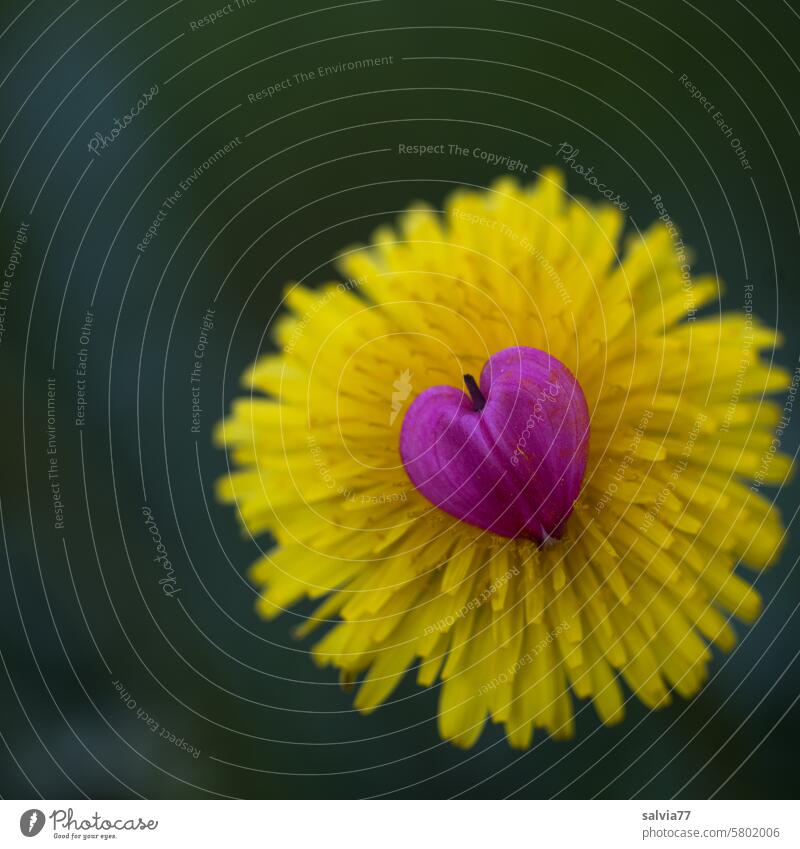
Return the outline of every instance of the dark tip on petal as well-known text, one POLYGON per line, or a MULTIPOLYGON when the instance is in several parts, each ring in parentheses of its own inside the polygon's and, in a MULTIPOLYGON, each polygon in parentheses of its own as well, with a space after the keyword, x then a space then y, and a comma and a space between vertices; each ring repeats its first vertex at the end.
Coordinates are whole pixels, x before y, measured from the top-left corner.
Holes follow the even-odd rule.
POLYGON ((472 400, 473 404, 473 409, 476 413, 483 409, 486 403, 486 400, 473 376, 469 374, 465 374, 463 378, 472 400))

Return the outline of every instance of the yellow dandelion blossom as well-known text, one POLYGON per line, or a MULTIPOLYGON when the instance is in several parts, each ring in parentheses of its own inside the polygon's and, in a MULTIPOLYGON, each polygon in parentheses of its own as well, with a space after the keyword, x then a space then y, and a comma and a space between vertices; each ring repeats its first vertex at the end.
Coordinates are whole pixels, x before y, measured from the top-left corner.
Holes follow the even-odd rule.
POLYGON ((343 683, 356 684, 355 707, 368 713, 385 701, 411 666, 421 686, 440 686, 439 727, 443 737, 467 748, 477 740, 487 718, 503 725, 511 745, 527 748, 537 727, 560 739, 573 735, 575 699, 590 699, 604 724, 623 719, 626 686, 650 708, 696 693, 707 677, 712 645, 728 651, 735 643, 732 616, 751 623, 760 612, 760 596, 736 567, 760 570, 775 560, 783 535, 780 519, 760 488, 786 479, 788 460, 770 449, 779 411, 762 396, 788 386, 788 375, 759 357, 778 343, 777 334, 748 316, 700 309, 719 300, 719 283, 714 277, 689 277, 674 232, 661 222, 620 242, 625 219, 616 207, 569 200, 560 173, 548 170, 529 188, 504 178, 487 191, 456 191, 442 214, 418 205, 401 216, 397 229, 378 229, 371 246, 344 252, 338 263, 344 278, 313 289, 291 284, 285 292, 287 312, 273 327, 279 352, 262 357, 243 377, 248 396, 237 401, 217 432, 236 468, 218 487, 251 534, 271 533, 277 545, 252 568, 262 616, 274 617, 304 598, 322 599, 317 611, 297 630, 301 636, 323 626, 312 655, 320 665, 338 667, 343 683))

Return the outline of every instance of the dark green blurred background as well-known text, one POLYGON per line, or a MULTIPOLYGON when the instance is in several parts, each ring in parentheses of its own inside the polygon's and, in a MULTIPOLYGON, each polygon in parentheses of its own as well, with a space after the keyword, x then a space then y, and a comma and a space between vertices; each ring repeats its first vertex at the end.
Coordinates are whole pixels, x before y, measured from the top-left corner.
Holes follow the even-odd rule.
MULTIPOLYGON (((486 186, 504 172, 471 157, 400 155, 398 144, 459 144, 521 159, 532 179, 566 141, 629 203, 632 222, 644 228, 657 216, 650 196, 658 192, 696 254, 694 272, 716 272, 727 282, 726 307, 743 309, 745 280, 754 281, 754 312, 788 337, 775 359, 793 371, 798 361, 797 216, 800 18, 792 4, 565 2, 554 3, 462 2, 250 3, 199 29, 190 23, 216 9, 213 2, 38 0, 3 4, 0 20, 1 185, 0 254, 5 268, 21 221, 29 234, 9 293, 0 353, 3 417, 0 493, 5 547, 0 558, 0 792, 5 797, 246 796, 258 797, 423 796, 783 797, 796 795, 798 731, 798 533, 792 529, 781 563, 758 579, 766 611, 730 657, 715 660, 712 680, 699 696, 654 715, 630 701, 626 723, 606 730, 590 708, 579 711, 577 739, 559 744, 540 735, 527 753, 513 752, 493 726, 467 754, 439 740, 435 720, 437 692, 417 689, 410 675, 392 704, 365 718, 352 711, 351 696, 290 637, 294 613, 267 624, 254 615, 255 594, 244 575, 259 549, 239 532, 232 509, 215 504, 212 482, 225 470, 225 455, 210 444, 213 426, 238 391, 238 376, 268 343, 264 335, 287 280, 323 281, 332 274, 331 257, 419 198, 436 205, 459 184, 486 186), (165 199, 213 152, 238 135, 242 143, 206 170, 170 209, 144 254, 136 249, 165 199), (65 530, 55 529, 48 469, 47 377, 56 380, 55 431, 65 530), (190 375, 203 314, 216 310, 202 371, 200 433, 192 433, 190 375), (180 595, 165 597, 142 511, 146 498, 173 563, 180 595), (721 128, 679 79, 684 74, 709 98, 746 150, 751 169, 745 171, 721 128), (106 134, 156 84, 158 94, 98 157, 86 148, 94 133, 106 134), (370 57, 392 57, 391 63, 296 83, 297 72, 370 57), (76 372, 82 347, 87 353, 86 424, 75 426, 76 372), (150 731, 137 708, 186 743, 183 748, 150 731), (247 96, 289 77, 292 85, 253 104, 247 96), (87 309, 95 314, 88 346, 80 340, 87 309), (127 709, 115 680, 137 704, 127 709)), ((799 488, 795 482, 775 495, 788 524, 794 519, 799 488)), ((570 173, 569 189, 596 201, 592 188, 570 173)), ((799 430, 792 420, 783 448, 794 454, 799 430)))

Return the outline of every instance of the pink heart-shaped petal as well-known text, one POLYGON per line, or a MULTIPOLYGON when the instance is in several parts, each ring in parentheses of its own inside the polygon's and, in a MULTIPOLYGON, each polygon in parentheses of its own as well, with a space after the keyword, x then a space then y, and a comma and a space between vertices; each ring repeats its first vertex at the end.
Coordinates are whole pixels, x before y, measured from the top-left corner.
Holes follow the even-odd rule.
POLYGON ((542 351, 523 346, 504 349, 492 355, 482 369, 479 389, 471 375, 464 375, 470 395, 453 386, 433 386, 417 397, 406 413, 400 435, 400 455, 413 485, 433 504, 462 521, 506 537, 529 537, 542 543, 561 536, 581 487, 588 457, 589 419, 585 397, 575 377, 558 359, 542 351))

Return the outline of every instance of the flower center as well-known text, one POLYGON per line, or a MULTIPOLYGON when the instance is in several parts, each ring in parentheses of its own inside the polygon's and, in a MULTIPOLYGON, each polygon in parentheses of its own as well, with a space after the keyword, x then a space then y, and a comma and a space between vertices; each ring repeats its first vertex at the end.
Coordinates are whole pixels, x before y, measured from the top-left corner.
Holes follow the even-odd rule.
POLYGON ((421 393, 406 412, 400 435, 400 452, 407 474, 419 492, 440 509, 465 522, 506 537, 527 537, 544 544, 561 537, 581 487, 588 459, 589 419, 587 404, 580 385, 566 366, 553 356, 537 349, 519 346, 504 349, 491 356, 482 369, 479 383, 469 374, 463 375, 468 394, 453 386, 434 386, 421 393))

